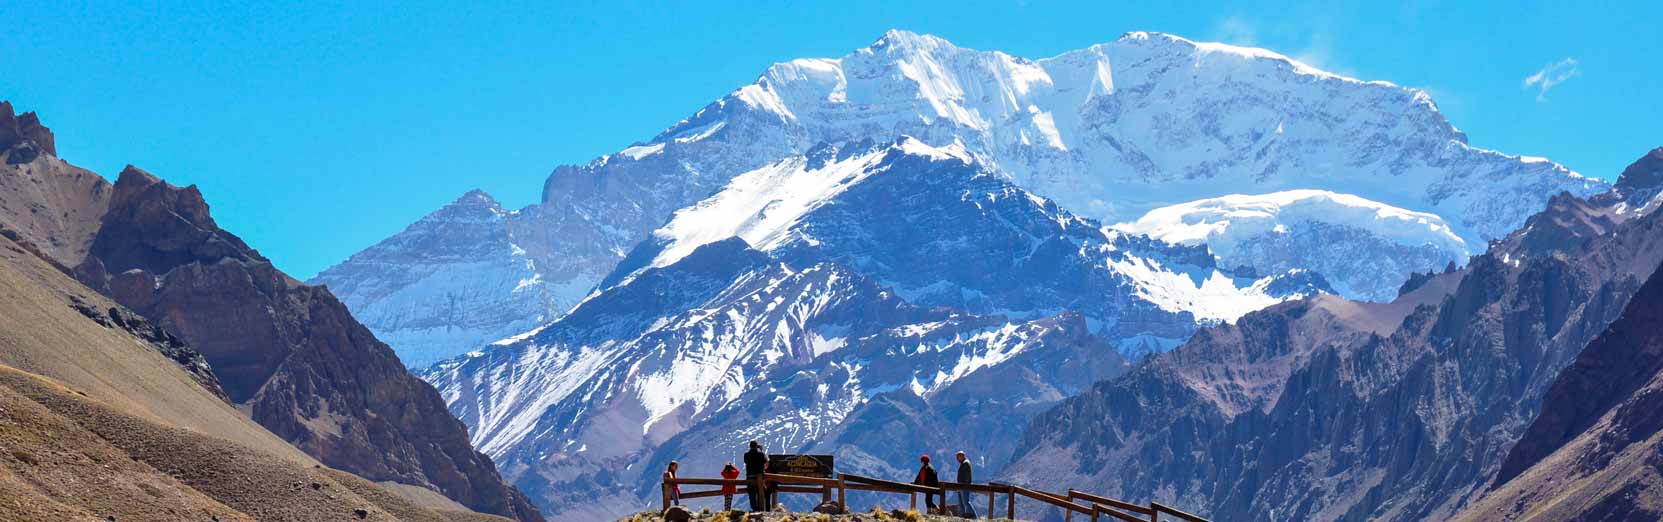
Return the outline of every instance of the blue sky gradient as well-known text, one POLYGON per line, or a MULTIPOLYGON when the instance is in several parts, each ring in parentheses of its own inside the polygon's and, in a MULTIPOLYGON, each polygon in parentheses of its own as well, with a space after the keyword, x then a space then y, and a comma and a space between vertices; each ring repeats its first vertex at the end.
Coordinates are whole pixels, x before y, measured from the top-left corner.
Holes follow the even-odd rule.
POLYGON ((255 2, 188 4, 13 2, 5 7, 10 24, 0 41, 0 98, 40 113, 57 134, 61 157, 110 177, 130 162, 178 184, 199 184, 220 223, 302 279, 391 234, 472 188, 483 188, 513 209, 536 201, 545 175, 559 164, 582 163, 649 137, 761 73, 771 63, 799 57, 839 56, 870 43, 891 27, 936 34, 963 46, 1038 58, 1114 39, 1126 31, 1146 30, 1271 49, 1337 73, 1425 89, 1475 146, 1551 158, 1590 176, 1611 178, 1628 162, 1663 142, 1663 33, 1656 32, 1663 2, 1419 2, 1219 3, 885 2, 841 1, 792 4, 503 3, 490 6, 431 3, 286 4, 255 2))

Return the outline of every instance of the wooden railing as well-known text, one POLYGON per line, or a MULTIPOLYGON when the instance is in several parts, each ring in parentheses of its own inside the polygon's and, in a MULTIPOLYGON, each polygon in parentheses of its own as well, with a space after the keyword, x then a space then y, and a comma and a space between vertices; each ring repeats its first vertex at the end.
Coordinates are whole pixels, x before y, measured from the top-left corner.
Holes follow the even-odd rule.
POLYGON ((682 492, 678 498, 682 500, 722 496, 722 486, 735 486, 734 496, 745 495, 752 488, 766 492, 803 493, 819 493, 823 502, 835 499, 840 506, 846 506, 846 491, 865 491, 910 495, 912 509, 917 510, 918 495, 939 496, 942 506, 947 506, 947 492, 952 491, 987 494, 988 498, 986 518, 993 518, 997 495, 1005 494, 1006 519, 1016 519, 1016 497, 1023 497, 1064 510, 1065 521, 1072 522, 1076 513, 1093 522, 1102 522, 1106 515, 1111 521, 1132 522, 1160 522, 1163 518, 1194 522, 1210 522, 1204 518, 1155 502, 1143 506, 1071 489, 1064 495, 1009 484, 992 482, 986 484, 943 482, 936 488, 844 473, 834 478, 813 477, 777 474, 764 474, 747 479, 683 478, 670 479, 661 484, 664 510, 671 505, 673 487, 698 485, 717 486, 714 490, 682 492))

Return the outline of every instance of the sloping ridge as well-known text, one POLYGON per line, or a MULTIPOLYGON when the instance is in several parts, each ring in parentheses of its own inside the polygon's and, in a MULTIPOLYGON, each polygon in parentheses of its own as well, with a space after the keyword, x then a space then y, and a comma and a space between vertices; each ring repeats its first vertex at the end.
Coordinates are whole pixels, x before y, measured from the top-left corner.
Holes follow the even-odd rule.
POLYGON ((1559 376, 1543 400, 1542 411, 1508 455, 1489 495, 1464 512, 1462 520, 1655 520, 1663 517, 1663 328, 1663 275, 1655 273, 1630 302, 1621 317, 1590 343, 1559 376))
POLYGON ((15 232, 0 234, 0 448, 0 520, 340 520, 479 521, 504 519, 472 513, 443 512, 422 507, 353 475, 329 469, 257 425, 224 400, 215 383, 199 375, 191 352, 169 342, 151 325, 71 279, 62 267, 38 256, 39 248, 13 239, 15 232))
POLYGON ((196 187, 176 187, 129 165, 113 185, 46 152, 16 162, 20 148, 29 141, 12 146, 0 167, 0 223, 63 266, 74 267, 74 275, 83 283, 152 322, 202 353, 229 399, 263 427, 324 463, 375 481, 391 481, 434 489, 470 508, 527 521, 543 519, 523 496, 503 481, 488 458, 471 449, 464 426, 449 414, 433 387, 409 375, 389 348, 372 336, 326 288, 307 286, 283 273, 241 239, 217 226, 196 187))

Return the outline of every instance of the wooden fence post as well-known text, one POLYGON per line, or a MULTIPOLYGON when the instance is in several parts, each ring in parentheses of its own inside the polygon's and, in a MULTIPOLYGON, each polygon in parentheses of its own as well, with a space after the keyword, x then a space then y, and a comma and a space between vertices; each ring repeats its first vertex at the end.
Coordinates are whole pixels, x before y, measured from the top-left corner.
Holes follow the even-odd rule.
POLYGON ((1015 488, 1010 486, 1007 490, 1007 518, 1013 520, 1015 519, 1014 513, 1015 501, 1015 488))
POLYGON ((995 517, 995 504, 996 490, 990 487, 988 493, 988 505, 986 514, 986 518, 990 520, 995 517))
POLYGON ((661 512, 668 509, 670 507, 671 495, 671 485, 666 482, 661 484, 662 502, 661 512))
POLYGON ((846 492, 847 488, 846 483, 841 474, 838 476, 838 485, 837 502, 846 514, 850 512, 846 503, 846 492))
POLYGON ((916 512, 917 508, 917 493, 913 491, 910 495, 910 509, 916 512))

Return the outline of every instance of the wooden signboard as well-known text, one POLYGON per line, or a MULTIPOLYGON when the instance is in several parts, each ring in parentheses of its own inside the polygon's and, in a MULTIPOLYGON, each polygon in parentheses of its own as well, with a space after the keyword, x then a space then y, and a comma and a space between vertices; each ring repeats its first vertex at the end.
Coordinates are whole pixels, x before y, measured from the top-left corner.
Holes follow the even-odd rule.
POLYGON ((811 455, 776 454, 769 455, 766 467, 766 473, 828 478, 834 478, 834 457, 830 455, 811 455))

